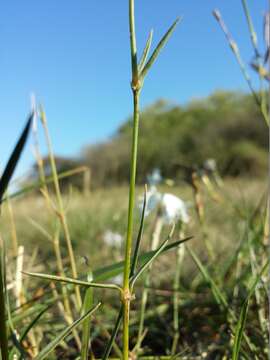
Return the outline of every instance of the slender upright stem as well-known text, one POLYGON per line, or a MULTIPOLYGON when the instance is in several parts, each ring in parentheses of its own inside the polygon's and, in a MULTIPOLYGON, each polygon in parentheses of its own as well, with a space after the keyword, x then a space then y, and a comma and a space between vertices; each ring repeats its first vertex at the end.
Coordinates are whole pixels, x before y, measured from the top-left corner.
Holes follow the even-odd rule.
POLYGON ((135 25, 134 5, 134 0, 129 0, 129 21, 130 41, 131 55, 132 75, 132 80, 138 80, 138 75, 137 56, 136 38, 135 25))
POLYGON ((129 199, 128 216, 127 235, 125 247, 125 260, 123 286, 123 304, 124 308, 123 331, 123 359, 128 360, 129 356, 129 321, 130 303, 132 296, 129 281, 131 261, 132 240, 133 232, 133 216, 135 197, 136 171, 137 159, 138 138, 139 122, 139 105, 140 83, 138 75, 137 53, 136 42, 134 8, 134 0, 129 0, 129 20, 130 40, 131 54, 132 76, 132 80, 131 85, 133 93, 133 129, 132 142, 131 159, 130 178, 129 199))
POLYGON ((139 122, 139 91, 134 90, 133 93, 134 106, 133 125, 133 130, 132 149, 131 158, 130 181, 129 198, 128 219, 127 236, 126 240, 124 273, 123 292, 124 296, 123 300, 124 308, 123 335, 123 356, 124 360, 128 360, 129 344, 129 317, 130 303, 132 295, 130 291, 129 280, 130 269, 131 261, 132 239, 133 233, 133 215, 135 196, 136 171, 137 155, 138 136, 139 122))
POLYGON ((247 4, 246 0, 242 0, 242 4, 246 18, 249 30, 251 40, 254 50, 256 58, 258 59, 260 58, 260 54, 258 49, 257 38, 256 32, 255 32, 252 20, 250 14, 247 4))
MULTIPOLYGON (((174 355, 176 354, 179 341, 180 334, 179 333, 180 329, 179 324, 179 289, 181 270, 185 252, 185 244, 182 244, 178 246, 176 256, 177 256, 175 274, 173 287, 174 291, 173 300, 173 324, 174 334, 171 354, 174 355)), ((182 229, 179 233, 179 238, 184 238, 184 230, 182 229)), ((183 227, 183 224, 180 225, 183 227)))
POLYGON ((126 241, 125 256, 124 281, 123 286, 125 290, 129 288, 129 274, 130 270, 131 258, 133 227, 133 215, 135 196, 136 171, 137 157, 138 136, 139 124, 139 91, 133 91, 134 110, 133 121, 133 132, 132 143, 131 160, 130 179, 129 198, 128 217, 127 236, 126 241))
MULTIPOLYGON (((140 313, 139 323, 136 347, 139 351, 141 350, 141 346, 143 339, 144 327, 145 315, 148 298, 149 288, 150 284, 151 270, 152 266, 150 265, 146 273, 145 279, 143 287, 141 304, 140 313)), ((161 232, 164 224, 162 216, 161 217, 158 213, 156 220, 152 237, 151 244, 151 250, 153 251, 157 249, 159 245, 161 232)))
MULTIPOLYGON (((269 82, 268 89, 268 122, 269 126, 268 127, 268 190, 267 209, 266 213, 267 221, 266 219, 268 236, 267 243, 266 241, 268 248, 269 249, 270 249, 270 201, 270 84, 269 82)), ((269 314, 270 314, 270 289, 268 285, 268 313, 269 314)), ((270 344, 270 327, 268 327, 268 344, 270 344)), ((270 73, 270 56, 268 56, 268 70, 270 73)), ((270 273, 269 270, 266 279, 267 277, 267 283, 269 284, 270 277, 270 273)), ((270 0, 268 0, 268 11, 270 14, 270 0)), ((270 351, 269 349, 268 355, 268 359, 270 360, 270 351)), ((268 257, 270 257, 270 250, 269 250, 268 251, 268 257)), ((269 316, 268 314, 268 319, 269 321, 269 316)), ((270 44, 267 45, 270 46, 270 44)), ((270 49, 267 50, 270 51, 270 49)))

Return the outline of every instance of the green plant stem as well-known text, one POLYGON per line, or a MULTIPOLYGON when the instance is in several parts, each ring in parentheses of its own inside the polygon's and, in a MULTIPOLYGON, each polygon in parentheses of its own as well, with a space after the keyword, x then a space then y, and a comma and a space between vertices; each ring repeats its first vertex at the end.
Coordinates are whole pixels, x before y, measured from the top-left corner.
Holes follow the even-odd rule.
MULTIPOLYGON (((141 344, 143 340, 144 323, 145 319, 146 307, 148 299, 148 296, 150 284, 151 269, 151 265, 148 270, 149 271, 146 271, 142 295, 140 312, 139 327, 138 331, 136 347, 138 352, 139 352, 141 348, 141 344)), ((163 221, 162 217, 158 214, 156 220, 152 237, 151 245, 151 249, 152 251, 156 250, 158 246, 160 241, 160 237, 163 226, 163 221)))
POLYGON ((132 241, 133 231, 133 215, 135 196, 136 173, 138 140, 139 120, 139 102, 140 86, 138 76, 137 54, 136 43, 135 25, 134 6, 134 0, 129 0, 129 19, 130 41, 131 55, 132 77, 131 85, 133 93, 133 131, 132 142, 131 159, 130 178, 129 199, 128 216, 127 235, 125 247, 125 263, 124 268, 123 291, 123 359, 128 360, 129 356, 129 321, 130 303, 132 296, 129 282, 131 262, 132 241))
MULTIPOLYGON (((173 323, 174 335, 171 353, 173 355, 177 354, 176 353, 179 340, 179 285, 180 281, 181 269, 184 257, 185 251, 185 244, 182 244, 178 246, 176 256, 177 256, 176 261, 176 267, 174 281, 173 290, 174 288, 173 303, 173 323)), ((179 231, 180 238, 184 237, 184 233, 183 229, 179 231)))
POLYGON ((133 131, 132 148, 131 159, 130 182, 129 197, 128 220, 127 235, 125 253, 124 279, 123 284, 123 298, 124 310, 123 333, 123 356, 124 360, 128 360, 129 344, 129 319, 130 303, 132 295, 130 292, 129 279, 131 260, 132 241, 133 231, 133 216, 135 196, 136 171, 137 157, 138 138, 139 122, 139 90, 134 89, 133 92, 134 109, 133 122, 133 131))
POLYGON ((136 81, 137 83, 138 78, 138 74, 137 55, 136 41, 135 24, 134 5, 134 0, 129 0, 129 22, 130 40, 131 56, 132 76, 132 81, 136 81))

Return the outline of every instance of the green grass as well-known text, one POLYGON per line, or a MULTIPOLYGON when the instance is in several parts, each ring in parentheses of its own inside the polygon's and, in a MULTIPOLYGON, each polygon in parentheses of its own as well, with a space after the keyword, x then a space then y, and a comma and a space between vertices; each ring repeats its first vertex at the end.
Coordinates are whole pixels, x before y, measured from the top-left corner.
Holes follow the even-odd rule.
MULTIPOLYGON (((137 158, 140 113, 139 100, 145 78, 179 21, 175 21, 149 56, 153 34, 151 30, 139 63, 137 57, 134 10, 134 0, 129 0, 129 20, 132 78, 133 112, 129 191, 125 188, 120 188, 63 195, 49 133, 45 113, 42 108, 33 110, 0 178, 0 200, 3 212, 0 221, 1 250, 0 255, 0 333, 1 359, 88 359, 101 358, 105 360, 111 355, 125 360, 142 358, 191 359, 266 359, 269 355, 268 312, 269 237, 266 184, 263 180, 241 179, 222 182, 213 167, 201 172, 193 169, 189 174, 189 187, 179 182, 172 188, 158 189, 162 192, 173 192, 189 203, 190 223, 183 219, 166 226, 161 203, 166 200, 160 195, 159 205, 145 218, 147 193, 145 188, 143 212, 139 214, 137 197, 143 193, 142 188, 136 188, 137 158), (41 121, 46 140, 52 174, 51 187, 46 183, 44 165, 40 153, 38 136, 34 130, 35 148, 40 180, 40 195, 23 192, 23 199, 7 194, 7 189, 27 139, 32 122, 36 116, 41 121), (123 241, 108 245, 104 236, 107 231, 119 233, 123 241)), ((215 13, 254 95, 237 46, 228 32, 219 13, 215 13)), ((255 52, 256 45, 252 23, 245 0, 243 4, 255 52)), ((266 117, 262 88, 258 105, 266 117)))
MULTIPOLYGON (((224 202, 218 203, 210 198, 208 193, 204 190, 205 220, 209 241, 213 244, 215 259, 211 264, 207 259, 207 253, 202 240, 202 233, 194 208, 192 190, 183 184, 172 187, 162 186, 162 191, 171 192, 192 203, 189 212, 192 219, 186 230, 186 235, 194 235, 189 246, 211 276, 210 282, 202 274, 190 256, 186 254, 182 264, 179 295, 180 300, 179 311, 179 352, 184 350, 190 360, 203 353, 220 358, 224 354, 229 360, 234 342, 232 332, 236 328, 242 305, 246 298, 254 276, 251 269, 248 239, 250 240, 255 253, 256 262, 255 267, 259 271, 264 260, 262 242, 263 237, 262 226, 265 202, 259 208, 252 224, 246 222, 258 204, 266 183, 262 180, 239 179, 226 181, 221 194, 226 194, 224 202), (231 314, 221 300, 220 296, 230 304, 231 314), (236 259, 233 258, 242 241, 242 246, 236 259), (219 292, 211 285, 213 280, 219 292)), ((122 249, 111 247, 104 243, 103 235, 107 228, 124 236, 126 227, 127 188, 121 187, 96 191, 90 195, 87 200, 80 194, 65 195, 63 200, 67 209, 67 218, 79 274, 86 274, 88 270, 85 257, 93 270, 109 265, 122 259, 122 249)), ((159 258, 153 266, 145 319, 146 334, 142 344, 143 354, 148 355, 166 355, 170 351, 173 338, 173 287, 175 252, 171 251, 159 258)), ((46 238, 43 233, 29 222, 30 218, 47 231, 51 228, 49 213, 41 196, 34 196, 12 201, 19 243, 25 246, 24 270, 56 274, 56 265, 51 243, 46 238), (32 251, 36 247, 38 251, 37 256, 29 268, 32 251)), ((95 356, 101 356, 116 319, 119 306, 119 295, 113 291, 94 290, 94 300, 102 299, 103 304, 91 324, 91 344, 95 356)), ((249 301, 249 309, 245 326, 245 332, 258 351, 258 359, 266 359, 267 341, 260 324, 258 311, 267 309, 266 294, 260 284, 260 305, 253 295, 249 301)), ((56 303, 46 313, 35 326, 37 333, 41 331, 41 348, 52 339, 52 334, 60 332, 66 328, 56 303)), ((34 305, 46 305, 53 296, 46 282, 25 277, 26 300, 30 300, 39 291, 42 296, 34 305)), ((135 294, 137 300, 131 309, 130 345, 135 346, 138 327, 138 314, 143 283, 139 281, 135 294)), ((146 252, 150 247, 151 235, 155 213, 145 220, 145 229, 142 241, 142 249, 146 252)), ((4 210, 0 224, 7 243, 11 245, 11 232, 8 213, 4 210)), ((71 357, 77 349, 70 335, 65 342, 69 345, 68 349, 60 346, 59 352, 71 357)), ((139 228, 139 212, 135 206, 135 230, 139 228)), ((10 273, 15 267, 15 259, 8 257, 10 273)), ((251 354, 249 347, 242 338, 244 353, 251 354)), ((143 188, 136 188, 136 195, 143 195, 143 188)), ((62 245, 64 264, 68 255, 62 245)), ((170 229, 165 227, 163 232, 164 238, 170 229)), ((32 315, 22 322, 26 326, 32 315)), ((71 271, 67 266, 66 273, 71 277, 71 271)), ((115 341, 121 346, 119 334, 115 341)), ((71 287, 67 286, 68 291, 73 291, 71 287)), ((21 313, 18 309, 13 315, 21 313)), ((20 327, 21 320, 15 326, 20 327)), ((12 246, 8 246, 8 254, 12 246)), ((26 308, 31 309, 31 304, 26 308)))

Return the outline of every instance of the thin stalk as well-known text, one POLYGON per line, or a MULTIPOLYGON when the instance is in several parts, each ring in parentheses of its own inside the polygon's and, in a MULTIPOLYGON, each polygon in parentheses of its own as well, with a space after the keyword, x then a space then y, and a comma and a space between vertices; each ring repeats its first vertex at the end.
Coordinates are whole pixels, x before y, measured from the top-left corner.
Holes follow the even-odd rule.
MULTIPOLYGON (((46 180, 45 172, 44 167, 44 163, 41 155, 38 136, 37 130, 33 126, 34 145, 35 153, 38 169, 40 180, 42 193, 44 196, 46 208, 50 211, 51 207, 50 200, 50 196, 46 180)), ((55 232, 53 236, 49 235, 52 241, 55 254, 56 258, 57 269, 61 277, 65 275, 63 262, 61 252, 59 239, 60 227, 59 220, 56 225, 55 232)), ((69 300, 66 287, 61 283, 61 290, 63 297, 63 303, 66 311, 65 318, 69 321, 67 321, 69 326, 74 321, 73 318, 69 300)), ((79 339, 77 329, 74 329, 73 332, 75 339, 79 339)), ((78 345, 81 343, 76 340, 78 345)))
POLYGON ((254 50, 256 58, 258 59, 260 58, 260 54, 258 48, 257 37, 250 14, 247 4, 246 0, 242 0, 242 4, 246 18, 249 30, 251 40, 254 50))
MULTIPOLYGON (((269 250, 268 251, 268 259, 270 256, 270 204, 270 126, 268 128, 268 192, 267 207, 265 223, 266 223, 267 229, 266 231, 267 235, 266 243, 269 250)), ((268 287, 267 291, 268 299, 268 321, 269 323, 270 305, 270 291, 269 286, 270 274, 270 270, 269 270, 266 276, 268 287)), ((267 89, 268 93, 267 99, 268 107, 268 123, 270 124, 270 81, 267 89)), ((268 346, 270 343, 270 327, 268 324, 268 346)), ((270 56, 268 56, 268 70, 270 73, 270 56)), ((270 0, 268 0, 268 11, 270 14, 270 0)), ((268 348, 268 359, 270 360, 270 351, 268 348)), ((270 51, 269 47, 267 51, 270 51)))
MULTIPOLYGON (((52 175, 54 180, 54 184, 55 188, 58 207, 58 214, 63 230, 67 245, 72 274, 73 278, 77 278, 78 276, 76 265, 75 258, 72 245, 68 226, 65 213, 62 197, 60 189, 58 175, 52 148, 51 140, 50 137, 45 113, 43 109, 41 109, 41 120, 44 130, 47 144, 48 148, 51 167, 52 175)), ((75 288, 77 310, 79 311, 81 307, 82 303, 80 291, 77 285, 75 288)))
POLYGON ((214 258, 214 252, 212 246, 209 241, 207 230, 207 227, 205 222, 204 205, 203 203, 201 191, 199 183, 199 178, 196 172, 193 172, 192 175, 191 184, 193 189, 194 199, 195 206, 198 219, 201 226, 202 231, 203 239, 207 252, 209 259, 213 260, 214 258))
POLYGON ((130 42, 131 55, 132 77, 132 81, 131 85, 133 94, 133 131, 132 140, 131 161, 130 176, 129 199, 128 216, 127 235, 125 247, 125 263, 124 268, 123 291, 123 345, 123 359, 128 360, 129 356, 129 321, 130 303, 132 296, 130 289, 129 278, 130 274, 133 228, 133 216, 135 197, 136 171, 139 123, 139 105, 140 83, 138 77, 137 51, 136 46, 135 22, 134 9, 134 0, 129 0, 129 20, 130 42))
MULTIPOLYGON (((176 256, 177 256, 176 261, 176 267, 173 288, 174 292, 173 297, 173 323, 174 335, 171 353, 173 355, 177 354, 176 353, 180 335, 179 332, 180 329, 179 324, 179 287, 181 271, 183 261, 185 252, 185 244, 182 244, 178 246, 176 256)), ((184 229, 180 230, 180 238, 184 238, 184 229)), ((180 225, 183 227, 183 224, 180 225)))
POLYGON ((130 303, 132 294, 130 293, 129 278, 131 262, 132 239, 133 231, 133 214, 135 198, 136 169, 137 157, 138 138, 139 120, 139 91, 133 90, 134 111, 133 120, 133 133, 132 148, 131 159, 130 182, 129 198, 128 219, 127 236, 126 243, 125 256, 124 275, 123 288, 124 294, 123 298, 124 310, 123 333, 123 356, 124 360, 128 360, 129 344, 129 319, 130 303))
MULTIPOLYGON (((141 348, 141 344, 143 340, 144 325, 146 309, 150 284, 151 267, 151 265, 146 273, 143 288, 141 304, 140 312, 139 327, 137 338, 136 348, 138 352, 139 352, 141 348)), ((159 244, 160 240, 160 236, 163 226, 163 220, 162 218, 158 213, 154 228, 151 244, 151 249, 152 251, 156 250, 159 244)))

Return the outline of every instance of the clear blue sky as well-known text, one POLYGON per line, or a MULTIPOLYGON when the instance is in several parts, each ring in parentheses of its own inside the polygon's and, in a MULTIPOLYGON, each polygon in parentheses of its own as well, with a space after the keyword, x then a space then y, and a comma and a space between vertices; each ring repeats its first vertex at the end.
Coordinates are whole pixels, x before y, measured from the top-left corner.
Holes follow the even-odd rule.
MULTIPOLYGON (((131 92, 129 87, 130 71, 128 22, 128 0, 115 1, 87 0, 68 1, 60 0, 33 1, 9 0, 0 4, 0 116, 1 122, 0 163, 2 168, 5 162, 29 110, 29 94, 34 91, 39 101, 45 105, 55 152, 62 155, 77 155, 83 146, 103 140, 112 135, 120 124, 130 115, 132 107, 131 92)), ((168 1, 154 0, 136 0, 136 21, 139 52, 142 48, 150 29, 154 28, 154 45, 176 17, 182 14, 183 20, 147 78, 142 95, 142 106, 147 106, 159 98, 165 98, 183 104, 192 98, 205 96, 217 89, 247 89, 238 67, 219 27, 211 13, 214 8, 220 9, 227 24, 238 43, 245 60, 250 61, 251 47, 240 0, 172 0, 168 1)), ((267 6, 267 0, 248 0, 258 34, 262 33, 262 15, 267 6)), ((19 168, 20 173, 26 170, 33 160, 30 148, 30 141, 19 168)))

